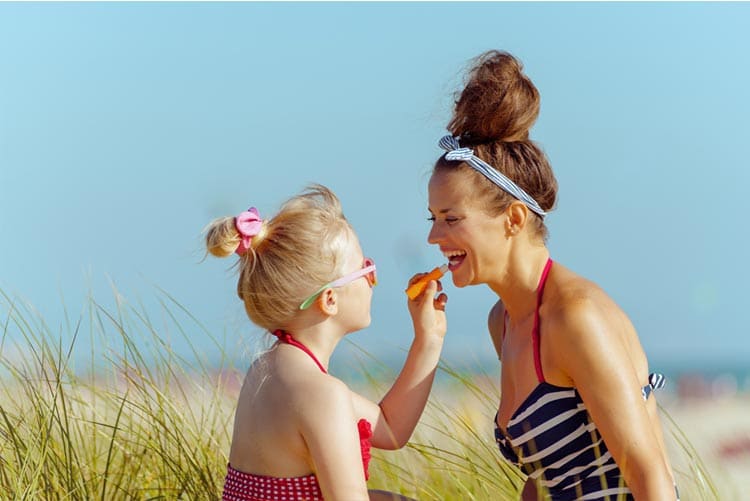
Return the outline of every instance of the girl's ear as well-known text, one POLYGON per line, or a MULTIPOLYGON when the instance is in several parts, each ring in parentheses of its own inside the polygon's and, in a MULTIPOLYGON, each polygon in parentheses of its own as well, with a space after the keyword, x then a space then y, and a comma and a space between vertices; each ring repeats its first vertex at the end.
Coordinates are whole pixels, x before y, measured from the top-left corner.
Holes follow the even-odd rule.
POLYGON ((327 288, 319 295, 315 303, 319 310, 324 314, 328 316, 332 316, 336 315, 338 311, 337 296, 336 291, 332 288, 327 288))

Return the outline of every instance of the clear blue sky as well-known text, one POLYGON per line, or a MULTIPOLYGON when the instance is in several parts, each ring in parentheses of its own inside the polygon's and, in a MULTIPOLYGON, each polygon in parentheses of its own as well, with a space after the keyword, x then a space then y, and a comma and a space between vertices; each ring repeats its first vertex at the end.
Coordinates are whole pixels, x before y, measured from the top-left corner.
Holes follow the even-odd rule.
MULTIPOLYGON (((172 293, 213 331, 227 333, 232 347, 259 336, 244 318, 229 260, 202 259, 201 229, 214 217, 236 213, 253 204, 265 215, 310 181, 326 184, 337 192, 366 252, 377 260, 381 282, 374 294, 372 326, 351 339, 380 357, 389 358, 408 346, 411 330, 402 290, 409 275, 440 263, 438 251, 427 246, 426 181, 467 61, 486 49, 505 49, 519 57, 542 95, 541 114, 532 135, 548 153, 560 184, 558 208, 548 219, 552 257, 604 287, 632 318, 653 365, 693 367, 743 363, 750 358, 750 333, 745 321, 748 229, 743 207, 750 178, 747 149, 750 132, 750 3, 643 3, 0 3, 0 288, 35 305, 54 329, 62 324, 62 300, 76 316, 89 288, 105 303, 111 280, 128 301, 151 303, 155 284, 172 293)), ((491 357, 485 322, 494 295, 486 288, 455 289, 449 283, 449 331, 445 355, 450 360, 491 357)))

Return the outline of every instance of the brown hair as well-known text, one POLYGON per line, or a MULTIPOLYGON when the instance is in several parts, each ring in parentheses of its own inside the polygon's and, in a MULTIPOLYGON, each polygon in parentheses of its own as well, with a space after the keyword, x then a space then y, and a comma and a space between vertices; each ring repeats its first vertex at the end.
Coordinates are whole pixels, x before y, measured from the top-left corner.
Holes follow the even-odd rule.
MULTIPOLYGON (((273 218, 263 221, 261 232, 251 240, 251 248, 240 256, 237 291, 244 304, 249 318, 257 325, 270 331, 281 328, 298 313, 299 305, 320 286, 333 280, 340 274, 346 248, 354 232, 343 214, 339 200, 332 191, 321 185, 311 185, 298 195, 288 200, 273 218)), ((217 257, 226 257, 235 252, 239 245, 240 237, 235 227, 235 217, 222 217, 210 223, 206 231, 206 245, 208 252, 217 257)))
MULTIPOLYGON (((540 95, 531 80, 522 72, 522 64, 510 54, 493 50, 480 55, 473 62, 465 87, 456 100, 453 115, 447 128, 459 141, 462 147, 472 148, 475 155, 498 170, 528 193, 546 211, 553 209, 556 199, 557 183, 547 157, 538 145, 529 139, 529 131, 538 117, 540 105, 540 95)), ((473 178, 478 198, 485 201, 487 213, 498 215, 508 207, 514 198, 463 162, 445 160, 444 155, 436 163, 434 171, 464 171, 473 178)), ((537 234, 546 240, 547 230, 542 218, 532 212, 537 234)))

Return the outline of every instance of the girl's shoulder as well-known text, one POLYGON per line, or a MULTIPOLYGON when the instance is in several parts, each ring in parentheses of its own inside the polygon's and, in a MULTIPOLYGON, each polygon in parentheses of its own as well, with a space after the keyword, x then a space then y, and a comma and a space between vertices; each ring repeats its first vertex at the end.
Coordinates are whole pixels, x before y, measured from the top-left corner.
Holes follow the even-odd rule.
POLYGON ((300 374, 287 384, 287 396, 289 403, 304 413, 325 410, 329 412, 334 412, 338 409, 350 409, 352 405, 352 391, 343 381, 329 374, 316 373, 300 374))
POLYGON ((321 403, 323 404, 350 399, 351 390, 344 382, 330 374, 322 372, 307 358, 278 356, 280 354, 270 351, 255 360, 248 374, 248 390, 257 396, 262 395, 264 399, 268 398, 281 400, 286 404, 305 413, 310 407, 316 407, 321 403))
POLYGON ((342 381, 332 376, 320 374, 321 377, 310 378, 311 380, 298 386, 288 400, 287 404, 292 410, 301 432, 307 437, 316 436, 320 433, 326 434, 332 431, 332 427, 340 432, 350 425, 355 427, 356 421, 355 408, 353 394, 349 387, 342 381))

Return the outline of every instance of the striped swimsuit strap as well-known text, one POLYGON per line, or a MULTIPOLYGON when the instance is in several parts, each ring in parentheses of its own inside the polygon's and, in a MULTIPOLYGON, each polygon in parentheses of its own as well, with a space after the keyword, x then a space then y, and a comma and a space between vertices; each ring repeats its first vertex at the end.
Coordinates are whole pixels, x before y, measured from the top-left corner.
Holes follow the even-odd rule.
POLYGON ((643 396, 644 400, 648 400, 648 398, 654 390, 660 389, 664 387, 666 382, 664 374, 654 372, 649 374, 648 379, 648 383, 642 387, 641 391, 643 396))

